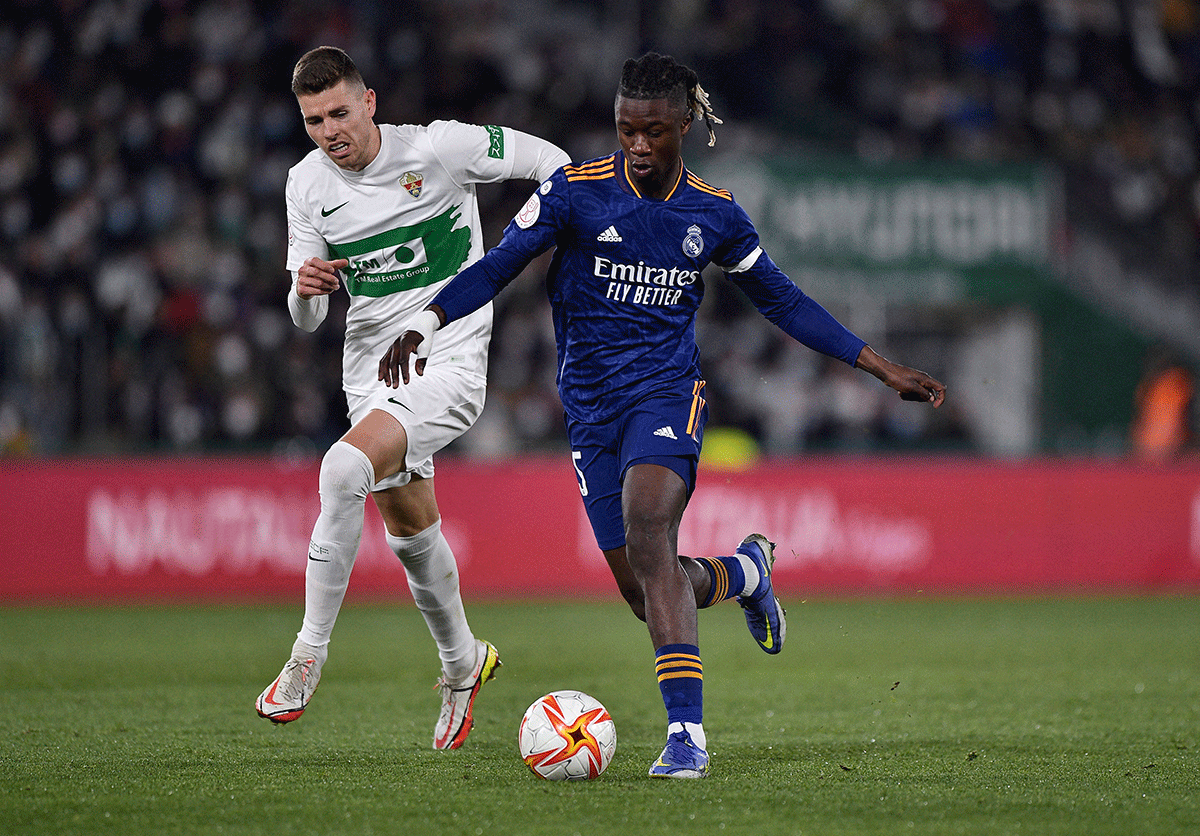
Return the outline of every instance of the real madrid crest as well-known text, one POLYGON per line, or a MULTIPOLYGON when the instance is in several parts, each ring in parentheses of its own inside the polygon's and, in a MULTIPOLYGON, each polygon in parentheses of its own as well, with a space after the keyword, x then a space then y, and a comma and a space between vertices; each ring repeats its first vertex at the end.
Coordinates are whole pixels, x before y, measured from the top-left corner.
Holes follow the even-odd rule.
POLYGON ((423 175, 418 172, 407 171, 400 179, 401 184, 414 199, 419 198, 422 190, 423 180, 423 175))
POLYGON ((682 250, 685 255, 691 258, 696 258, 703 252, 704 244, 700 226, 692 224, 687 230, 687 233, 682 243, 682 250))

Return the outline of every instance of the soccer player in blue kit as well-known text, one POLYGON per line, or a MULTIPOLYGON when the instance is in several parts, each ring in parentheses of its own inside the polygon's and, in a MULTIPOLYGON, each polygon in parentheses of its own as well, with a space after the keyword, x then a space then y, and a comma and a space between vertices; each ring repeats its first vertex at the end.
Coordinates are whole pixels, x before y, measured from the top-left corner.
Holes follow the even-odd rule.
POLYGON ((743 608, 750 631, 764 652, 779 653, 786 635, 785 613, 770 583, 774 544, 760 534, 749 534, 730 556, 691 558, 677 554, 677 532, 695 482, 707 409, 693 324, 704 292, 701 271, 711 262, 719 266, 768 320, 808 347, 871 373, 905 399, 941 405, 946 387, 925 373, 885 360, 800 290, 766 255, 751 221, 729 193, 706 183, 682 165, 681 142, 698 117, 706 122, 712 145, 714 115, 694 72, 667 56, 652 53, 625 62, 614 108, 620 151, 582 164, 563 166, 541 185, 509 225, 500 244, 446 285, 411 322, 380 361, 379 379, 394 387, 409 381, 409 357, 416 354, 413 370, 421 376, 437 329, 489 302, 538 255, 556 246, 546 280, 557 340, 558 386, 580 489, 596 539, 627 602, 648 627, 668 721, 667 745, 648 773, 653 777, 699 778, 709 773, 702 707, 703 668, 698 646, 697 610, 734 596, 743 608))

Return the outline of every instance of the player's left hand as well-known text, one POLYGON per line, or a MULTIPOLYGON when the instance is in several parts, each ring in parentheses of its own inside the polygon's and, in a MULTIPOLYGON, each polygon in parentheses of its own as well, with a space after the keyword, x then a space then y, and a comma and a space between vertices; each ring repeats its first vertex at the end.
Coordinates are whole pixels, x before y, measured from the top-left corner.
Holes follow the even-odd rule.
POLYGON ((903 400, 926 402, 937 408, 943 403, 946 393, 945 385, 924 372, 891 362, 874 352, 869 346, 865 346, 856 361, 855 366, 871 373, 888 386, 897 391, 903 400))
POLYGON ((417 355, 412 369, 419 375, 423 375, 433 343, 433 334, 441 324, 441 318, 437 312, 427 309, 416 316, 407 324, 400 337, 395 340, 380 360, 378 379, 393 388, 397 388, 401 382, 408 384, 410 380, 409 363, 410 356, 417 355))
POLYGON ((891 388, 898 390, 902 400, 927 402, 936 408, 944 401, 946 389, 945 385, 936 380, 924 372, 902 366, 896 366, 897 373, 894 379, 885 381, 891 388))

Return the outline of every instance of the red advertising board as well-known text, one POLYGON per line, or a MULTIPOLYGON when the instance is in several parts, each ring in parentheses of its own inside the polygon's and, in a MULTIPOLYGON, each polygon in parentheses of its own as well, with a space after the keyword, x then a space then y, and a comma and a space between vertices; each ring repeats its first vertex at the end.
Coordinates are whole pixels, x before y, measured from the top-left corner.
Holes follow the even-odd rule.
MULTIPOLYGON (((680 550, 691 555, 730 553, 747 532, 760 531, 777 542, 776 584, 783 594, 1057 592, 1200 590, 1200 464, 1156 468, 1104 462, 1005 462, 961 460, 807 458, 774 462, 741 471, 704 470, 680 531, 680 550)), ((301 594, 309 533, 317 513, 317 461, 294 464, 266 459, 9 460, 0 464, 4 572, 0 572, 0 602, 225 598, 295 598, 301 594)), ((588 529, 569 459, 522 459, 480 464, 448 459, 439 464, 436 482, 444 530, 456 553, 466 597, 616 595, 615 586, 588 529)), ((384 541, 380 519, 369 502, 366 529, 351 584, 351 597, 408 596, 402 569, 384 541)))

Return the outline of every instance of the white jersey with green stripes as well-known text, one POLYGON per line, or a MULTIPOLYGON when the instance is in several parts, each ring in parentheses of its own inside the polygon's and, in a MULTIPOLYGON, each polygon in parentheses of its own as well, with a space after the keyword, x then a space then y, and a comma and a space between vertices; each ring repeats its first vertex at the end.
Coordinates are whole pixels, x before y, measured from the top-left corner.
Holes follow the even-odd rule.
MULTIPOLYGON (((294 274, 309 257, 350 260, 341 273, 349 297, 343 360, 343 385, 346 391, 362 395, 378 387, 378 362, 411 317, 425 308, 438 290, 464 267, 483 256, 483 241, 475 185, 535 175, 512 170, 514 132, 507 128, 440 121, 427 125, 380 125, 381 147, 378 156, 359 173, 338 168, 321 149, 315 149, 289 171, 286 188, 288 227, 287 268, 294 274)), ((451 362, 486 374, 487 346, 492 325, 491 304, 438 331, 430 363, 451 362)))

